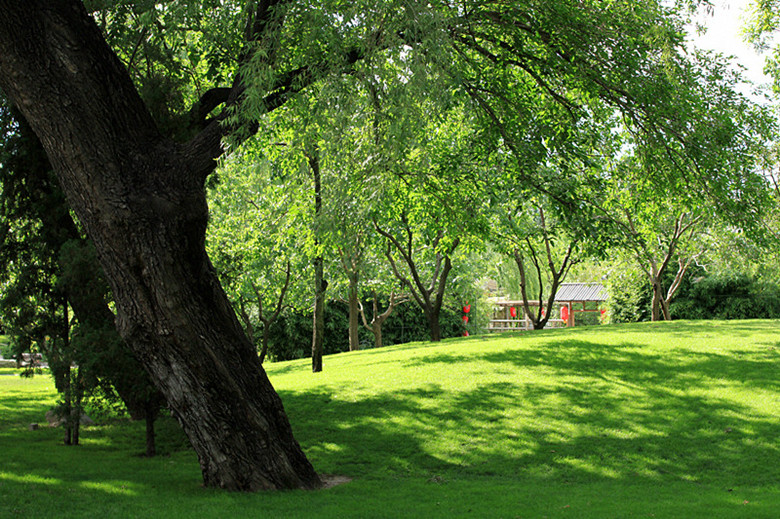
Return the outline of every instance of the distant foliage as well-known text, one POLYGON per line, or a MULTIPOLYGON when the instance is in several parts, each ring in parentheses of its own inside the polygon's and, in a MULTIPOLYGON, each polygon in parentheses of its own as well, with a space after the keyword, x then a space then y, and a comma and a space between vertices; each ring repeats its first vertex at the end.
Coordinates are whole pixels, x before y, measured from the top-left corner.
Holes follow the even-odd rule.
POLYGON ((764 318, 780 318, 780 286, 737 273, 725 274, 698 278, 693 282, 689 283, 671 305, 671 311, 674 318, 679 319, 741 319, 764 318))
MULTIPOLYGON (((775 283, 737 272, 710 274, 700 268, 695 268, 683 283, 678 293, 672 301, 670 307, 672 319, 745 319, 780 318, 780 286, 775 283)), ((610 322, 616 323, 646 321, 650 319, 651 290, 640 273, 627 270, 612 275, 608 281, 610 322)))
POLYGON ((0 357, 8 359, 12 357, 13 353, 13 346, 7 336, 0 335, 0 357))

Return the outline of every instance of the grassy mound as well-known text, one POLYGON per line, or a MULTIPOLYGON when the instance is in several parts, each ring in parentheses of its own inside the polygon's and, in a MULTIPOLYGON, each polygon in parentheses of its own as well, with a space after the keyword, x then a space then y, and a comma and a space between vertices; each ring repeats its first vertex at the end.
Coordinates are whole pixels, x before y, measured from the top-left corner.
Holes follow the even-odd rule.
POLYGON ((780 518, 780 322, 774 321, 652 323, 458 339, 437 343, 419 343, 326 357, 324 373, 310 374, 308 360, 267 365, 269 376, 282 397, 299 441, 319 472, 351 477, 352 481, 328 490, 244 495, 200 488, 198 463, 171 422, 161 422, 163 456, 147 460, 136 455, 143 450, 143 424, 114 422, 87 429, 80 448, 58 446, 59 430, 27 430, 56 399, 49 378, 26 380, 0 373, 0 517, 319 517, 691 517, 780 518))

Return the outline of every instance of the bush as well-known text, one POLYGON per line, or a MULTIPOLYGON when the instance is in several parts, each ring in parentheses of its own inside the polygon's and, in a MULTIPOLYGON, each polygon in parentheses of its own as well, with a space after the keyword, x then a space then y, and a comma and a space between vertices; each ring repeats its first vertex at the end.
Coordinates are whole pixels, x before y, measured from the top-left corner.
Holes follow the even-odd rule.
POLYGON ((0 358, 10 359, 13 355, 13 347, 11 342, 7 336, 0 335, 0 358))

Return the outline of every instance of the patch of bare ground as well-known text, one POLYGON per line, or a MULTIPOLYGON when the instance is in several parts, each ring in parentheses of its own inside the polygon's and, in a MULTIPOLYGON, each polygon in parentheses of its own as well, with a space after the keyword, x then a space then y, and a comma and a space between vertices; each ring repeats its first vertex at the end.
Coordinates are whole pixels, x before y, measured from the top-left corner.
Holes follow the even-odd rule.
POLYGON ((325 474, 321 474, 320 477, 323 483, 323 489, 327 489, 332 488, 339 485, 351 482, 352 478, 345 476, 339 475, 325 474))

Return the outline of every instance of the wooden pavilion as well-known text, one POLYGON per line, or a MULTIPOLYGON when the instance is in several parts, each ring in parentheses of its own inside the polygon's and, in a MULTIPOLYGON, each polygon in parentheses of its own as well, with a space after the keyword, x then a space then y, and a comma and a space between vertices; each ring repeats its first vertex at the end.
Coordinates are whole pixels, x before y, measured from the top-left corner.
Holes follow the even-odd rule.
MULTIPOLYGON (((606 300, 607 292, 601 283, 562 283, 559 288, 554 299, 554 306, 561 318, 549 318, 548 327, 575 327, 575 313, 594 312, 600 312, 598 306, 606 300)), ((531 320, 525 313, 522 301, 509 300, 498 298, 493 301, 494 307, 493 316, 489 323, 488 331, 528 330, 532 328, 531 320)), ((539 306, 539 301, 529 301, 529 306, 539 306)))

